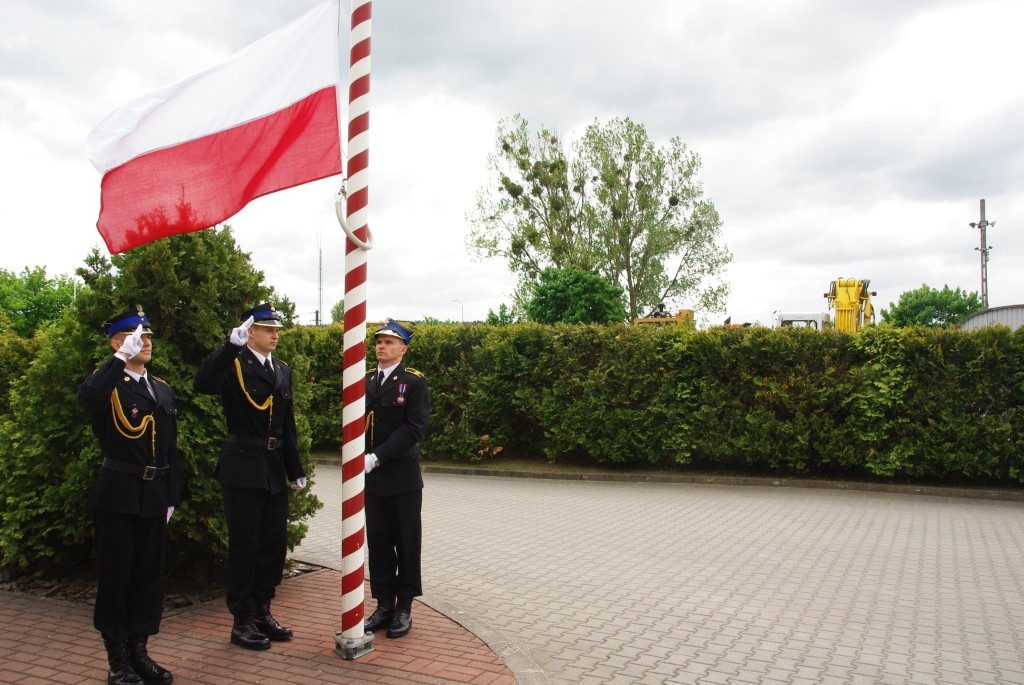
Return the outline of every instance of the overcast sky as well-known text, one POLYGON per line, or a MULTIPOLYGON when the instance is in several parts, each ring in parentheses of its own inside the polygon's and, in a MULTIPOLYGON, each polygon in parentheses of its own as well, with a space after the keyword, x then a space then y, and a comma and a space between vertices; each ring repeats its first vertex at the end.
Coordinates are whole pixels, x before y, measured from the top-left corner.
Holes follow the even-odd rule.
MULTIPOLYGON (((990 306, 1023 303, 1024 211, 1024 2, 966 0, 640 0, 630 3, 606 0, 379 0, 373 3, 369 193, 369 223, 377 244, 368 257, 368 318, 478 320, 510 300, 515 281, 502 260, 473 261, 465 245, 466 218, 483 183, 499 120, 518 114, 569 139, 593 121, 629 116, 660 145, 676 135, 703 159, 700 180, 724 221, 723 238, 735 257, 724 278, 732 287, 727 310, 711 319, 770 323, 772 311, 826 311, 825 290, 835 277, 870 278, 879 310, 921 284, 980 291, 979 236, 979 199, 986 199, 988 229, 990 306)), ((5 235, 0 267, 12 271, 43 265, 51 276, 74 273, 94 246, 106 253, 96 228, 100 177, 86 159, 84 137, 106 113, 139 95, 211 66, 317 5, 319 0, 178 0, 158 3, 133 0, 4 0, 0 5, 0 224, 5 235)), ((344 294, 344 239, 332 210, 337 177, 261 198, 228 221, 239 243, 278 292, 294 300, 303 323, 312 323, 321 300, 326 313, 344 294)))

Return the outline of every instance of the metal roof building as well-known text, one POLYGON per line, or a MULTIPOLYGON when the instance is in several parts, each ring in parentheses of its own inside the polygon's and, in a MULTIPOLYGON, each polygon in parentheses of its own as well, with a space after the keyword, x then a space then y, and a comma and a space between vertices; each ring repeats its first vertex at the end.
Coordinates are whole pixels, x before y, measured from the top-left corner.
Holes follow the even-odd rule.
POLYGON ((960 324, 961 330, 974 330, 988 326, 997 325, 1005 325, 1014 330, 1024 326, 1024 305, 1006 305, 1008 306, 993 307, 966 317, 960 324))

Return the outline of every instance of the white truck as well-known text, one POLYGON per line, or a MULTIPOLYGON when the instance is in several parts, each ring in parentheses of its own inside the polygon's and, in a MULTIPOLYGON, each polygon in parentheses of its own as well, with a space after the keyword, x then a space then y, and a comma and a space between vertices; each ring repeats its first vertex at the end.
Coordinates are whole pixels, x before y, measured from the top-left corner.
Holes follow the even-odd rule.
POLYGON ((781 312, 775 311, 773 315, 772 328, 793 327, 807 327, 819 330, 824 330, 832 327, 832 322, 829 313, 825 312, 781 312))

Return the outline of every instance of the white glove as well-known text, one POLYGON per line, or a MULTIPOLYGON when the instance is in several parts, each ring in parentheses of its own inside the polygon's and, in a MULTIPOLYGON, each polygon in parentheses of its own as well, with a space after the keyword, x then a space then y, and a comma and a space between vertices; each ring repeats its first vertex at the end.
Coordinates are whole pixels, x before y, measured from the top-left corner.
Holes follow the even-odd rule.
POLYGON ((171 518, 175 508, 174 506, 169 506, 167 509, 166 518, 166 522, 170 523, 169 522, 171 518))
POLYGON ((291 483, 291 488, 297 490, 302 490, 306 488, 307 484, 307 479, 304 475, 291 483))
POLYGON ((364 466, 365 474, 369 474, 376 466, 378 462, 374 454, 370 453, 366 453, 364 457, 364 466))
POLYGON ((121 346, 117 351, 117 355, 126 361, 132 358, 142 351, 143 347, 142 333, 143 329, 140 323, 136 330, 130 335, 125 338, 121 346))
POLYGON ((255 317, 251 316, 238 327, 234 328, 231 332, 229 340, 233 344, 239 346, 245 346, 249 337, 249 329, 252 325, 255 317))

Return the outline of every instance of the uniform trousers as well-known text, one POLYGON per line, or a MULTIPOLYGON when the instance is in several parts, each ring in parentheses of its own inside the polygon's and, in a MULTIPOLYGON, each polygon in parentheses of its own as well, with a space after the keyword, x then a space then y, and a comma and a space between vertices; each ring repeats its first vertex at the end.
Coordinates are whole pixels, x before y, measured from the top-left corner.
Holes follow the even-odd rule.
POLYGON ((144 517, 133 514, 115 513, 96 510, 94 514, 94 532, 97 561, 97 588, 94 607, 94 627, 107 639, 120 642, 131 636, 146 636, 158 633, 163 610, 164 592, 164 570, 167 520, 165 516, 144 517))
POLYGON ((411 598, 422 595, 421 566, 422 526, 421 519, 422 489, 403 494, 388 496, 380 496, 366 493, 364 497, 371 590, 371 595, 378 600, 385 603, 397 597, 411 598))
POLYGON ((283 491, 274 495, 265 489, 232 487, 223 485, 223 494, 229 542, 227 607, 236 619, 249 619, 258 615, 257 602, 272 599, 282 579, 287 547, 288 492, 283 491))

